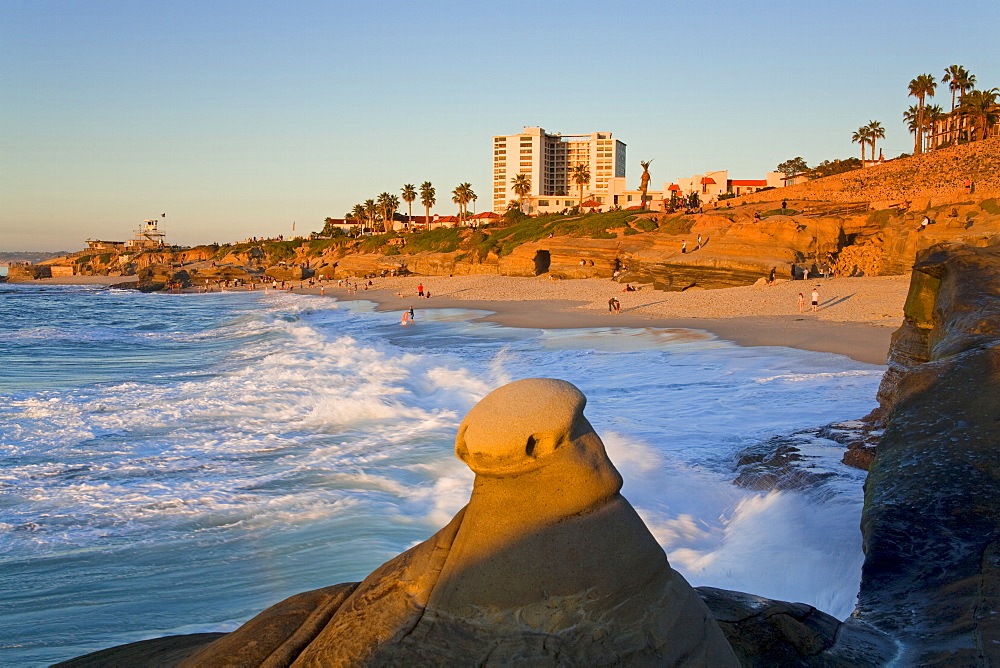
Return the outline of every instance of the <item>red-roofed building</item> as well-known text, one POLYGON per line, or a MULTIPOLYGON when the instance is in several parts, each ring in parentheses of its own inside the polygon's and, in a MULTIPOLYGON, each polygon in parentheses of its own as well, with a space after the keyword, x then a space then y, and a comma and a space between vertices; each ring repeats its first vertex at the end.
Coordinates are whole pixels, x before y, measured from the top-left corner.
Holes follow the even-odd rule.
POLYGON ((734 179, 729 181, 729 187, 728 192, 735 195, 740 195, 755 192, 769 186, 778 187, 777 185, 769 184, 768 179, 748 179, 738 180, 734 179))

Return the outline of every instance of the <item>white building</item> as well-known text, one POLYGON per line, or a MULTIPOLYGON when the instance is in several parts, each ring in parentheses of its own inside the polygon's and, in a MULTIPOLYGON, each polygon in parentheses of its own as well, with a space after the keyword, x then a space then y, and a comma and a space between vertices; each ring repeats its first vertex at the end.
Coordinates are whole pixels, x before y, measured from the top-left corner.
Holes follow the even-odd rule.
POLYGON ((626 144, 612 137, 611 132, 596 132, 585 135, 548 134, 541 127, 525 127, 520 134, 493 137, 494 172, 493 209, 496 213, 507 210, 509 201, 519 199, 512 189, 512 180, 519 174, 525 174, 531 185, 529 199, 555 197, 564 198, 579 192, 579 187, 572 179, 572 167, 581 164, 587 165, 591 179, 584 186, 584 192, 604 200, 610 193, 612 179, 625 177, 626 144))

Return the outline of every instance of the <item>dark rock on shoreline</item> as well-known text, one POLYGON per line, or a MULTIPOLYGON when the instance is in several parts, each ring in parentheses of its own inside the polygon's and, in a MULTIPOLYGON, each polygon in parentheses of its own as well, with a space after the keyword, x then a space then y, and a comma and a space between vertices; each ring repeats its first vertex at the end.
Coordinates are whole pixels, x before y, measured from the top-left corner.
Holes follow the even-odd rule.
POLYGON ((889 368, 879 392, 880 407, 870 418, 885 429, 869 472, 862 523, 865 553, 858 609, 859 617, 896 638, 902 646, 901 665, 995 665, 1000 659, 1000 365, 1000 243, 983 248, 941 245, 918 255, 906 308, 906 322, 894 337, 889 368))

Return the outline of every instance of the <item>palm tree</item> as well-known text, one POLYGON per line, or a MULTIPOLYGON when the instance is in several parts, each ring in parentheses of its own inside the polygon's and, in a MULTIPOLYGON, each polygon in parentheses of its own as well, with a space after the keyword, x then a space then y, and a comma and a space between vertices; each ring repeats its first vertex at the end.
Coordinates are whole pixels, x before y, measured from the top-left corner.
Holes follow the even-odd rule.
POLYGON ((512 184, 511 189, 518 197, 519 203, 518 208, 522 210, 523 199, 531 192, 531 185, 530 181, 526 175, 522 173, 517 175, 510 180, 512 184))
POLYGON ((967 90, 971 90, 975 84, 976 80, 975 76, 969 73, 963 66, 956 65, 952 65, 945 69, 945 74, 942 78, 942 83, 948 83, 952 94, 951 105, 951 110, 954 111, 956 107, 956 92, 961 97, 967 90))
POLYGON ((976 130, 981 129, 981 135, 978 139, 984 139, 988 136, 990 128, 997 122, 1000 109, 998 102, 998 96, 1000 96, 1000 89, 994 88, 987 90, 972 90, 963 95, 961 105, 959 109, 962 114, 970 117, 972 128, 970 134, 970 141, 976 141, 976 130))
POLYGON ((640 178, 641 204, 642 209, 645 210, 646 206, 646 195, 648 188, 648 184, 650 180, 650 177, 648 169, 652 161, 653 160, 647 161, 640 161, 640 164, 643 169, 643 172, 640 178))
POLYGON ((417 193, 413 184, 406 184, 401 188, 402 200, 406 202, 408 206, 408 218, 412 219, 412 202, 417 198, 417 193))
POLYGON ((435 194, 436 192, 430 181, 425 181, 420 186, 419 190, 421 202, 425 207, 425 221, 429 230, 430 228, 430 208, 436 203, 435 194))
POLYGON ((383 192, 378 196, 377 205, 383 221, 383 231, 388 233, 393 231, 394 225, 394 215, 399 206, 399 199, 394 195, 387 192, 383 192))
POLYGON ((365 207, 361 204, 356 204, 352 209, 348 217, 356 221, 363 221, 366 215, 365 207))
POLYGON ((378 213, 382 220, 382 232, 388 232, 388 219, 387 214, 389 192, 381 192, 376 199, 376 205, 378 213))
POLYGON ((924 122, 927 135, 925 139, 925 150, 932 148, 941 142, 933 142, 935 135, 935 128, 940 120, 942 120, 946 115, 940 105, 926 105, 924 111, 924 122))
POLYGON ((579 192, 580 202, 579 206, 582 213, 583 201, 583 188, 585 184, 589 183, 591 176, 588 165, 582 163, 573 166, 570 171, 573 181, 579 186, 579 192))
POLYGON ((917 153, 922 153, 923 141, 922 142, 924 124, 923 111, 926 97, 933 97, 937 85, 932 75, 928 74, 922 74, 909 82, 909 96, 917 97, 920 111, 918 126, 918 132, 917 153))
POLYGON ((871 146, 872 161, 876 160, 876 143, 877 139, 885 139, 885 130, 879 121, 870 121, 867 127, 868 131, 868 136, 871 146))
POLYGON ((400 205, 400 199, 391 193, 388 199, 389 217, 389 221, 394 221, 394 216, 400 205))
POLYGON ((903 119, 907 124, 907 128, 914 136, 914 154, 918 153, 918 145, 919 137, 918 133, 920 118, 920 111, 918 105, 911 105, 908 110, 903 113, 903 119))
POLYGON ((374 232, 374 224, 376 220, 378 209, 377 205, 374 199, 368 199, 363 203, 368 224, 368 225, 374 232))
POLYGON ((467 204, 475 198, 475 194, 472 189, 470 183, 465 182, 460 184, 452 192, 453 196, 452 201, 459 205, 459 218, 463 218, 467 216, 467 204))
POLYGON ((865 161, 865 151, 868 140, 868 130, 866 126, 862 126, 852 134, 852 143, 859 143, 861 148, 861 160, 863 165, 865 161))

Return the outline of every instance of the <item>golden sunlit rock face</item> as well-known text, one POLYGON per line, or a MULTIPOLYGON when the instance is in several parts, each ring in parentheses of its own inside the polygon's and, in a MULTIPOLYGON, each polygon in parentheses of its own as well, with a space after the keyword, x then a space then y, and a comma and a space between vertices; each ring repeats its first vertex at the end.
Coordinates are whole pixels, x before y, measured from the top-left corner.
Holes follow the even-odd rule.
POLYGON ((357 586, 350 584, 300 595, 277 605, 187 660, 187 665, 285 665, 304 666, 408 664, 419 663, 557 665, 631 664, 737 666, 732 650, 696 592, 669 565, 664 553, 629 503, 618 493, 623 481, 606 454, 603 443, 584 416, 585 396, 568 382, 550 379, 527 379, 511 383, 487 395, 463 420, 456 441, 456 454, 477 473, 471 499, 450 523, 429 539, 381 566, 357 586))

